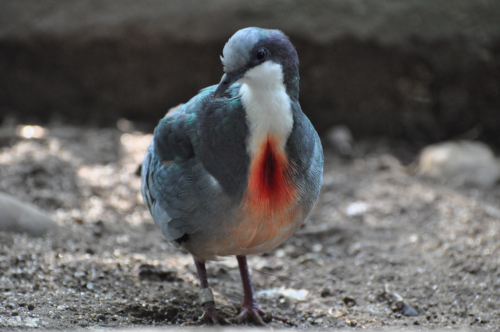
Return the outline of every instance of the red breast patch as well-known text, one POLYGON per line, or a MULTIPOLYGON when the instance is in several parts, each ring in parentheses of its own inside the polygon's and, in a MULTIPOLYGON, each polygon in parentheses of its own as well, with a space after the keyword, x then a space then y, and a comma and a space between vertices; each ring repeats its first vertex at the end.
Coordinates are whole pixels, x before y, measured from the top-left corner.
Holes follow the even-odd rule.
POLYGON ((247 205, 251 212, 255 214, 275 214, 286 210, 295 202, 296 194, 296 190, 295 186, 290 180, 290 175, 293 170, 287 159, 286 155, 279 147, 277 140, 270 136, 265 140, 261 145, 252 162, 250 169, 247 196, 247 205))

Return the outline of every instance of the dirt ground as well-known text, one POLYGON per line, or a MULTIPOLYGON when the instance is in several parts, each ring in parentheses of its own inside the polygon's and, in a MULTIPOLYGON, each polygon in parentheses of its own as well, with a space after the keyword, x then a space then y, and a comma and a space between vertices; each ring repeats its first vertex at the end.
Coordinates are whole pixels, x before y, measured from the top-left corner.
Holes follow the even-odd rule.
MULTIPOLYGON (((359 328, 402 327, 478 327, 494 331, 500 324, 500 185, 487 189, 472 187, 454 187, 443 182, 423 178, 413 172, 410 163, 415 160, 417 150, 403 143, 378 141, 356 143, 352 159, 340 158, 325 144, 325 166, 323 191, 315 209, 301 230, 273 251, 248 258, 253 280, 262 309, 288 319, 288 323, 270 322, 273 327, 352 327, 359 328)), ((116 130, 53 126, 45 138, 28 140, 13 136, 0 138, 0 190, 32 203, 49 213, 61 227, 61 232, 34 239, 24 235, 0 233, 0 327, 10 329, 35 327, 57 329, 170 326, 193 321, 202 313, 197 302, 198 280, 191 257, 168 243, 154 224, 140 197, 140 180, 134 173, 152 136, 116 130)), ((208 264, 209 282, 214 291, 220 312, 228 318, 238 312, 228 300, 241 301, 242 290, 235 258, 208 264)))

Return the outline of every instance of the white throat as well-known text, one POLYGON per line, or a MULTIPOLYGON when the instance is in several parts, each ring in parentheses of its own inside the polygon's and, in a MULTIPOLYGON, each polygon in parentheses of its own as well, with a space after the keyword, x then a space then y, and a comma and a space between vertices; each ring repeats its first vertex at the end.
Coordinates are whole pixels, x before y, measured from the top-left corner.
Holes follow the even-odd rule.
POLYGON ((284 147, 293 127, 293 115, 291 109, 291 102, 286 90, 283 80, 283 73, 281 65, 271 61, 268 61, 247 71, 244 76, 240 81, 242 85, 239 92, 244 107, 246 111, 246 117, 249 127, 249 137, 247 141, 247 148, 251 157, 256 153, 263 142, 271 135, 277 139, 281 147, 284 151, 284 147))

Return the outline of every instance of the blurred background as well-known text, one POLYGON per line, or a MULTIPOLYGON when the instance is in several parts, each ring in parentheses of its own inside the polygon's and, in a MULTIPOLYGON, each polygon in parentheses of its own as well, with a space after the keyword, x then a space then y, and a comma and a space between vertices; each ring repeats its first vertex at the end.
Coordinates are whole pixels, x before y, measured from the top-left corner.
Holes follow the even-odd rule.
POLYGON ((119 117, 146 124, 150 131, 169 108, 186 101, 204 87, 218 83, 222 74, 219 56, 225 42, 236 30, 249 26, 281 29, 289 35, 298 51, 301 62, 301 105, 320 133, 337 124, 346 124, 356 137, 385 136, 425 143, 471 134, 498 146, 500 122, 500 2, 496 0, 459 1, 411 0, 366 1, 362 0, 275 1, 191 0, 98 1, 94 0, 17 0, 0 2, 0 122, 12 116, 24 122, 89 124, 104 126, 114 125, 119 117))

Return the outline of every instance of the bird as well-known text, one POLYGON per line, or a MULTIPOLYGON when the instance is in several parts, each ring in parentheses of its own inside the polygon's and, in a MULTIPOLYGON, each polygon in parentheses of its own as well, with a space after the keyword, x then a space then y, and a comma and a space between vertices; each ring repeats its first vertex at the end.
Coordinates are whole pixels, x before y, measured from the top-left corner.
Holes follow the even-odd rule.
POLYGON ((249 27, 237 31, 225 44, 221 57, 224 73, 219 84, 205 88, 176 111, 162 118, 156 128, 142 166, 142 193, 144 201, 154 220, 166 239, 193 256, 200 282, 199 298, 204 310, 199 322, 210 324, 240 324, 251 319, 257 325, 265 325, 262 318, 264 312, 257 303, 248 268, 246 256, 271 250, 295 233, 301 226, 317 200, 322 183, 323 163, 323 151, 320 139, 314 127, 301 109, 299 102, 299 61, 297 52, 288 37, 280 30, 249 27), (237 258, 243 286, 244 296, 240 313, 229 321, 217 313, 212 292, 207 281, 206 262, 233 255, 237 258))

